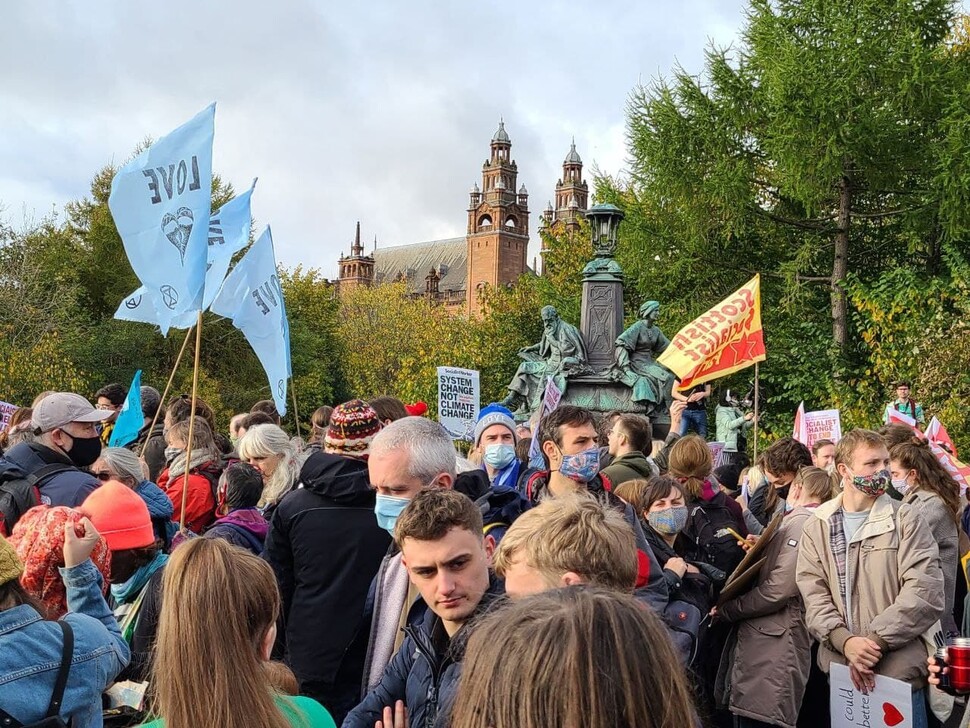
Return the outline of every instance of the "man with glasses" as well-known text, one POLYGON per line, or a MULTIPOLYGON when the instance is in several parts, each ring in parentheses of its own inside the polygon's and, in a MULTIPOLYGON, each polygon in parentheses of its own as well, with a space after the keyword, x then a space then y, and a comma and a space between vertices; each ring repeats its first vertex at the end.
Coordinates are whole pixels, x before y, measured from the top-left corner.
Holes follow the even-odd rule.
POLYGON ((49 395, 39 402, 33 410, 31 422, 36 441, 21 443, 10 449, 0 461, 0 481, 9 480, 19 470, 19 477, 32 476, 36 481, 42 503, 54 506, 78 507, 101 483, 86 470, 96 461, 101 453, 102 445, 96 425, 111 415, 111 411, 94 408, 83 396, 73 393, 57 392, 49 395))
POLYGON ((100 428, 100 435, 103 446, 107 446, 115 423, 127 397, 127 390, 121 383, 113 383, 104 386, 95 393, 95 404, 98 409, 107 412, 109 416, 104 420, 100 428))

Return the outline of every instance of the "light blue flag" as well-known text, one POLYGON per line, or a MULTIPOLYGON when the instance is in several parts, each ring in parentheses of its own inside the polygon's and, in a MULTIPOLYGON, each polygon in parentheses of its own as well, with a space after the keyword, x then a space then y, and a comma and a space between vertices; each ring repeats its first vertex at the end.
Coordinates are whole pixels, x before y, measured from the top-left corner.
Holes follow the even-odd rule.
MULTIPOLYGON (((204 287, 203 310, 207 309, 217 294, 227 272, 232 256, 248 244, 251 224, 251 197, 256 183, 255 179, 250 189, 226 203, 210 217, 207 252, 207 268, 204 287)), ((123 300, 115 314, 116 319, 161 325, 158 313, 159 305, 152 298, 146 287, 142 286, 123 300)), ((189 328, 196 323, 197 317, 195 311, 187 311, 171 320, 171 327, 181 329, 189 328)))
POLYGON ((137 370, 134 376, 122 409, 119 414, 109 439, 109 447, 122 447, 136 440, 139 432, 144 424, 140 390, 141 386, 141 370, 137 370))
MULTIPOLYGON (((155 143, 116 173, 109 198, 109 207, 133 269, 147 291, 152 307, 144 309, 146 313, 153 309, 164 334, 175 317, 186 312, 194 314, 202 308, 207 259, 207 243, 210 212, 215 103, 189 121, 155 143)), ((121 307, 126 307, 130 301, 126 298, 121 307)))
POLYGON ((286 414, 287 381, 289 376, 289 352, 288 329, 281 286, 278 275, 270 228, 268 226, 228 275, 210 308, 215 313, 232 319, 232 324, 243 332, 266 372, 276 407, 281 416, 286 414))

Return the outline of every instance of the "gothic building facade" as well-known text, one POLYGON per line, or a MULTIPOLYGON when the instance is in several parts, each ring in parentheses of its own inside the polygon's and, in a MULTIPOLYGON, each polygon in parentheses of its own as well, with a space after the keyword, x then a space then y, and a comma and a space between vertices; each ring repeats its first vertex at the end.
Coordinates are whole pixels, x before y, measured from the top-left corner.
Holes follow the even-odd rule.
MULTIPOLYGON (((524 184, 519 184, 517 163, 511 156, 511 140, 501 120, 490 144, 490 158, 483 163, 481 186, 477 183, 471 188, 467 213, 466 235, 462 237, 405 245, 378 248, 376 242, 370 254, 366 254, 360 240, 359 221, 350 254, 339 258, 339 289, 342 293, 358 286, 405 281, 412 296, 426 298, 454 310, 476 315, 482 310, 482 291, 487 286, 511 285, 528 270, 527 253, 529 238, 529 194, 524 184)), ((555 209, 550 202, 541 218, 541 227, 556 232, 577 230, 580 219, 588 206, 588 185, 582 178, 582 161, 573 143, 563 165, 563 176, 555 186, 555 209)))

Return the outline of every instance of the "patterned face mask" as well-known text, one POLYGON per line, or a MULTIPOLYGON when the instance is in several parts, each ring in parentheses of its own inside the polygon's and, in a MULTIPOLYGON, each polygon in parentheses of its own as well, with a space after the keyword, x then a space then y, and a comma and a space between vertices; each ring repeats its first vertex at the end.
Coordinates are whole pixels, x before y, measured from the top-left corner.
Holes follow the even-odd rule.
POLYGON ((688 516, 688 508, 685 506, 674 506, 658 511, 649 512, 647 516, 650 526, 658 533, 665 535, 673 535, 679 533, 685 526, 688 516))
POLYGON ((882 495, 887 491, 888 487, 891 483, 891 474, 889 470, 885 468, 867 476, 858 476, 849 471, 852 476, 852 483, 855 488, 864 494, 870 497, 877 497, 882 495))
POLYGON ((599 470, 600 457, 598 448, 594 447, 573 455, 564 455, 559 470, 565 477, 580 483, 588 483, 595 477, 599 470))

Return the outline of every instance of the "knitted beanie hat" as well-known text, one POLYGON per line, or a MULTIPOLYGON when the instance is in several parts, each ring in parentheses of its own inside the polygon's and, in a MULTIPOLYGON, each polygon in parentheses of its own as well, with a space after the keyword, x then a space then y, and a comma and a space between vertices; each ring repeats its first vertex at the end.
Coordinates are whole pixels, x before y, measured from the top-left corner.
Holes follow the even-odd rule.
POLYGON ((510 410, 499 404, 493 403, 480 410, 479 417, 474 430, 474 444, 477 447, 484 431, 491 426, 498 424, 505 426, 513 435, 515 443, 519 440, 516 434, 516 424, 510 410))
POLYGON ((22 563, 18 557, 14 548, 7 540, 0 536, 0 586, 16 579, 19 579, 23 572, 24 568, 22 563))
POLYGON ((105 540, 111 551, 121 551, 152 546, 156 540, 148 508, 143 499, 132 489, 118 481, 108 481, 92 492, 78 509, 80 513, 88 517, 105 540))
POLYGON ((333 411, 324 441, 324 451, 333 454, 367 460, 371 442, 381 428, 381 422, 375 410, 367 403, 359 399, 355 399, 337 406, 333 411))

